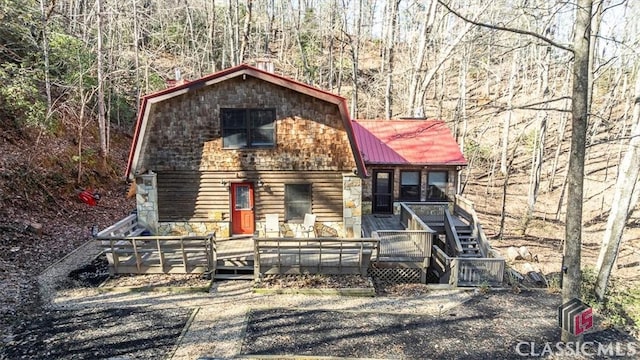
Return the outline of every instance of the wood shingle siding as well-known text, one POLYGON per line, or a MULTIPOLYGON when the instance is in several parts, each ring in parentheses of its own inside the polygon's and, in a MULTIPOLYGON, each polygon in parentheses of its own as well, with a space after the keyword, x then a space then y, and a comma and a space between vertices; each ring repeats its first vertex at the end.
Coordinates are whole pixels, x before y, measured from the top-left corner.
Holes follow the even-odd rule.
POLYGON ((150 113, 148 129, 143 140, 142 167, 158 172, 180 170, 203 171, 234 171, 239 169, 261 171, 281 170, 286 171, 304 170, 323 171, 351 171, 356 165, 340 111, 337 105, 251 77, 240 77, 171 98, 155 105, 150 113), (220 108, 253 108, 274 109, 276 117, 275 126, 275 146, 266 148, 224 149, 220 121, 220 108))
POLYGON ((159 217, 160 221, 182 221, 197 220, 230 221, 230 206, 229 191, 223 182, 257 182, 258 178, 265 184, 261 187, 255 186, 255 212, 256 220, 263 219, 267 213, 275 213, 280 215, 280 219, 284 219, 284 189, 286 184, 308 183, 312 185, 312 213, 317 214, 317 221, 324 222, 341 222, 343 218, 343 200, 342 177, 341 173, 329 171, 259 171, 219 172, 207 171, 203 172, 187 171, 165 171, 157 173, 159 217))

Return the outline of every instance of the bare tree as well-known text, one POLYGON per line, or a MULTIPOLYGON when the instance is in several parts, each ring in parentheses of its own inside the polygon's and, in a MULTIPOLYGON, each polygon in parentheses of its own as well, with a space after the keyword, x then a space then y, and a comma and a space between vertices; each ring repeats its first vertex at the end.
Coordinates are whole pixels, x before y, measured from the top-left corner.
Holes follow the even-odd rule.
MULTIPOLYGON (((577 0, 574 40, 573 47, 574 58, 572 96, 572 118, 571 145, 568 171, 567 206, 565 229, 565 244, 562 269, 564 273, 562 287, 562 299, 564 303, 580 297, 581 273, 582 221, 585 149, 589 102, 588 102, 589 68, 590 25, 593 0, 577 0)), ((577 337, 569 331, 563 329, 561 339, 565 342, 579 340, 581 336, 577 337)))
POLYGON ((624 229, 640 193, 640 188, 638 184, 640 172, 640 76, 637 75, 634 98, 633 125, 631 136, 626 152, 622 160, 614 192, 611 209, 608 219, 596 267, 597 278, 595 290, 596 295, 600 302, 604 300, 608 283, 612 269, 617 257, 621 242, 624 229))
POLYGON ((105 169, 109 150, 107 140, 108 135, 107 133, 108 129, 107 128, 108 124, 105 117, 105 104, 103 64, 103 51, 102 28, 102 21, 103 13, 102 0, 96 0, 97 32, 97 82, 98 88, 97 93, 98 99, 98 122, 100 146, 100 156, 103 162, 103 166, 105 169))
POLYGON ((45 85, 45 90, 47 102, 47 109, 46 118, 47 123, 52 111, 52 100, 51 89, 49 55, 48 32, 48 15, 46 10, 47 8, 46 3, 45 5, 46 0, 40 0, 40 4, 42 28, 42 46, 44 67, 45 85))
POLYGON ((400 0, 387 0, 386 19, 386 29, 387 33, 385 39, 383 69, 386 78, 385 97, 385 115, 386 119, 390 119, 392 117, 393 95, 393 74, 394 64, 396 31, 398 15, 398 9, 400 4, 400 0))

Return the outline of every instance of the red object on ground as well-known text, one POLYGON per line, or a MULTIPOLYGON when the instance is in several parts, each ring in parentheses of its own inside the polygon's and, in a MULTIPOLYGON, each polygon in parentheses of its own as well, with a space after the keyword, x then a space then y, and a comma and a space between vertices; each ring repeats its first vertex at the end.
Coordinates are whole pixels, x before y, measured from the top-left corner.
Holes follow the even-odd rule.
POLYGON ((78 194, 79 197, 81 201, 91 206, 96 206, 97 202, 95 197, 93 193, 87 190, 84 190, 78 194))

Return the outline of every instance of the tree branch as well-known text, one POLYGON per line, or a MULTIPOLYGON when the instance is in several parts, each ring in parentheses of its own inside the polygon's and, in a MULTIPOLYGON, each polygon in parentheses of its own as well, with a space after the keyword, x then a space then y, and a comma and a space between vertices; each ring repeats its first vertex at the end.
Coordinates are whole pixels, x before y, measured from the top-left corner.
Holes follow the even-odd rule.
POLYGON ((573 48, 569 46, 558 43, 548 38, 537 33, 525 30, 505 27, 497 25, 489 24, 475 21, 466 17, 452 9, 442 0, 437 1, 451 13, 457 17, 464 21, 472 24, 478 26, 491 29, 516 33, 533 37, 538 39, 560 49, 573 53, 573 48))

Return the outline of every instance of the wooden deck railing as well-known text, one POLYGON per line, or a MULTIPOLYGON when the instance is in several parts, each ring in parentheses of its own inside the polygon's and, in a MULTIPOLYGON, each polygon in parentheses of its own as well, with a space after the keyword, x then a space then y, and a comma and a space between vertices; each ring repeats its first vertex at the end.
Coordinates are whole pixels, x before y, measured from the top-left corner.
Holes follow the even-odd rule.
POLYGON ((359 274, 366 276, 371 259, 379 256, 379 239, 309 238, 254 238, 254 249, 256 277, 265 274, 295 274, 304 273, 343 274, 359 274))
POLYGON ((431 257, 431 249, 433 242, 433 236, 436 232, 421 230, 380 230, 372 232, 372 238, 380 240, 379 260, 384 258, 405 259, 409 258, 422 259, 431 257))
POLYGON ((447 255, 442 249, 436 245, 432 245, 431 267, 438 273, 440 283, 444 283, 445 284, 450 283, 452 262, 452 258, 447 255))
POLYGON ((449 209, 449 202, 407 202, 405 203, 401 203, 401 222, 408 228, 409 223, 403 219, 405 218, 409 220, 415 218, 424 224, 432 224, 435 226, 443 226, 444 222, 444 213, 445 209, 449 209))
POLYGON ((434 245, 431 260, 431 265, 437 272, 440 276, 440 283, 449 284, 456 287, 461 286, 478 286, 486 284, 490 285, 499 286, 502 284, 504 271, 504 260, 497 258, 472 258, 450 257, 439 247, 434 245))
POLYGON ((400 215, 400 223, 404 226, 406 230, 422 230, 432 232, 434 232, 423 220, 420 215, 413 211, 412 206, 423 206, 421 205, 429 206, 429 204, 409 203, 401 203, 400 206, 401 210, 400 215))
POLYGON ((495 258, 454 258, 452 261, 452 277, 456 282, 455 286, 476 286, 485 284, 500 286, 503 281, 504 269, 505 263, 503 259, 495 258))
POLYGON ((205 236, 100 236, 96 236, 95 240, 99 241, 104 253, 107 257, 110 273, 115 274, 130 273, 134 274, 151 273, 200 273, 213 271, 215 248, 214 233, 205 236))
POLYGON ((445 245, 447 254, 457 255, 462 254, 463 250, 462 246, 455 227, 454 222, 450 213, 448 209, 445 209, 444 214, 444 225, 446 241, 445 245))
POLYGON ((136 214, 130 214, 112 225, 104 229, 97 234, 97 236, 102 237, 125 236, 138 236, 147 229, 138 225, 137 216, 136 214))
POLYGON ((454 213, 466 219, 470 224, 472 231, 472 235, 477 239, 480 250, 483 257, 491 257, 492 255, 490 252, 491 247, 481 225, 474 207, 473 203, 469 200, 459 195, 456 195, 456 201, 454 207, 454 213))

